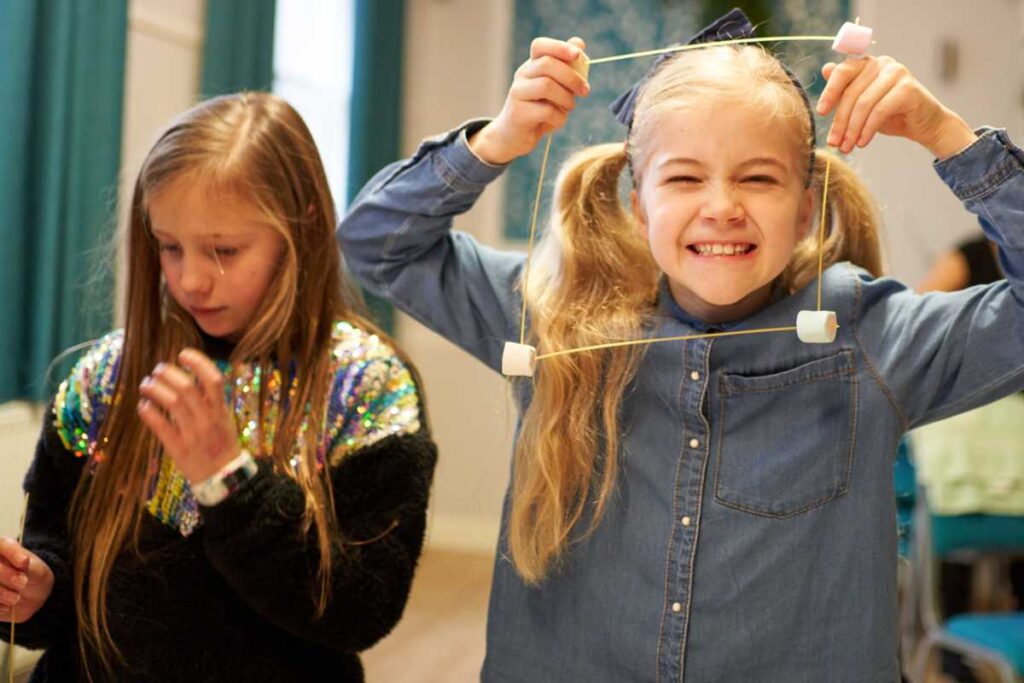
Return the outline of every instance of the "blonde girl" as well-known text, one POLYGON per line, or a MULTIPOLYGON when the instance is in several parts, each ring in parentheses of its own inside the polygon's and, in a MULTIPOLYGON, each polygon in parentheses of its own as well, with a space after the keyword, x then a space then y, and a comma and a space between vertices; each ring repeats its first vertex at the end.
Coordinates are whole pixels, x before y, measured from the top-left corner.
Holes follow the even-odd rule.
MULTIPOLYGON (((816 114, 836 113, 827 141, 847 154, 880 133, 908 138, 932 151, 938 172, 999 246, 1009 281, 954 294, 922 297, 881 273, 875 212, 864 188, 837 155, 814 147, 812 112, 801 87, 775 57, 759 47, 717 47, 679 53, 657 65, 618 110, 629 127, 625 140, 583 149, 566 161, 557 180, 550 224, 526 275, 524 255, 496 252, 451 229, 452 217, 466 210, 512 159, 532 151, 542 136, 562 126, 587 84, 572 67, 583 43, 536 39, 496 119, 474 122, 425 143, 414 156, 371 179, 338 230, 350 265, 364 283, 498 371, 505 341, 518 341, 524 296, 530 342, 544 355, 618 340, 662 341, 541 358, 533 379, 513 382, 520 415, 512 478, 503 517, 490 604, 484 681, 723 681, 897 681, 896 536, 892 464, 898 441, 907 429, 998 398, 1024 386, 1024 177, 1021 153, 999 129, 972 129, 935 99, 902 65, 884 56, 828 65, 816 114), (825 308, 836 312, 841 327, 834 344, 804 345, 792 331, 663 341, 715 333, 791 328, 801 310, 815 310, 819 283, 825 308), (817 223, 829 158, 823 279, 818 283, 817 223), (619 182, 631 180, 629 207, 620 202, 619 182)), ((703 32, 703 41, 751 35, 749 22, 736 11, 703 32)))
POLYGON ((319 156, 303 120, 286 102, 269 94, 245 93, 205 101, 179 117, 158 139, 138 173, 124 243, 126 262, 124 328, 104 336, 79 361, 55 396, 24 488, 31 494, 23 542, 0 540, 0 620, 15 622, 18 644, 45 650, 32 681, 172 681, 309 680, 363 680, 357 653, 388 633, 402 612, 421 545, 435 450, 428 433, 413 366, 364 315, 357 295, 345 280, 334 234, 335 212, 319 156))

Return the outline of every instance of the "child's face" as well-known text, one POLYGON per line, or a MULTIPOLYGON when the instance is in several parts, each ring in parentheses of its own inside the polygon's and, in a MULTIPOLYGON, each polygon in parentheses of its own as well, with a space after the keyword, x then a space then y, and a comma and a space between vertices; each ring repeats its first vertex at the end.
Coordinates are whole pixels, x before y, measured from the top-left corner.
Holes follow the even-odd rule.
POLYGON ((806 233, 812 204, 810 191, 804 189, 808 160, 799 150, 795 134, 785 122, 768 116, 759 108, 740 106, 707 107, 661 115, 640 172, 640 184, 632 194, 633 211, 642 234, 649 244, 655 261, 667 275, 675 301, 690 314, 711 323, 740 319, 760 309, 769 298, 771 282, 786 268, 796 244, 806 233))
POLYGON ((173 183, 150 200, 149 212, 152 231, 158 243, 161 269, 171 295, 180 306, 190 313, 199 327, 209 335, 234 341, 240 339, 253 318, 277 269, 284 246, 283 240, 250 205, 231 195, 213 197, 184 180, 173 183))

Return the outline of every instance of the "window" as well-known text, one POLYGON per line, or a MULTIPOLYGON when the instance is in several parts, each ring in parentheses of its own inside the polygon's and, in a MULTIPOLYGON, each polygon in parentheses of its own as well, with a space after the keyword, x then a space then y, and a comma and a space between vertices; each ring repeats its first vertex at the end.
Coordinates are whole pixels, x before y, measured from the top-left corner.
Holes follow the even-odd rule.
POLYGON ((338 212, 344 208, 348 153, 349 111, 352 83, 354 0, 277 0, 275 31, 273 91, 291 103, 302 116, 310 130, 320 152, 338 212))

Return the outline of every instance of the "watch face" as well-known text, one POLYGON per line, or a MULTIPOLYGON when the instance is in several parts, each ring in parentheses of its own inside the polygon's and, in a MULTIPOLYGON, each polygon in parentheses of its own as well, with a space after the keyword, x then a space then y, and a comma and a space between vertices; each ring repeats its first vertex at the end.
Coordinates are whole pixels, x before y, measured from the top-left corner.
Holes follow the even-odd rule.
POLYGON ((227 488, 221 479, 215 478, 214 480, 205 482, 194 491, 196 498, 201 504, 209 506, 218 503, 226 497, 228 492, 227 488))

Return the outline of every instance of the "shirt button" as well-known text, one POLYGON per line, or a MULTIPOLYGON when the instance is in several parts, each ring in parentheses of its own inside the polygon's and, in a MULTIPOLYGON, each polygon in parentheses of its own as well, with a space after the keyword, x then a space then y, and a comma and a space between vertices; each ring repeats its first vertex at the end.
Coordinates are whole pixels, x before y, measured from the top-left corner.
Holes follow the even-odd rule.
POLYGON ((700 373, 697 371, 692 371, 690 376, 693 381, 698 381, 700 378, 700 373))
POLYGON ((690 447, 695 449, 699 447, 700 443, 698 439, 694 438, 690 440, 689 445, 690 447))
POLYGON ((672 611, 676 613, 677 613, 681 612, 682 608, 682 604, 678 602, 674 602, 672 605, 672 611))
POLYGON ((690 526, 691 522, 691 518, 689 516, 686 516, 682 517, 681 522, 683 526, 690 526))

